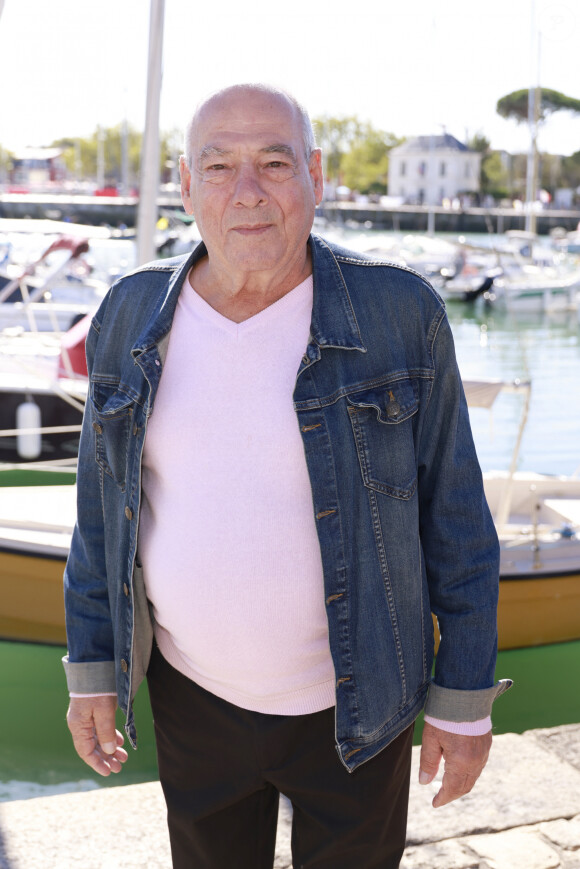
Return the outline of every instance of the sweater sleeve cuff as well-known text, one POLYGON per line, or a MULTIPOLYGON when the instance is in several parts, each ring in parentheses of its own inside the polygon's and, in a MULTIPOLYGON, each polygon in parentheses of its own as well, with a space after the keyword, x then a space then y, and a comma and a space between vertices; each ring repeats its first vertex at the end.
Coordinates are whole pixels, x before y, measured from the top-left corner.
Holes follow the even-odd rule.
POLYGON ((490 688, 477 690, 461 690, 445 688, 434 683, 431 684, 425 708, 425 714, 433 718, 456 723, 476 722, 486 718, 491 715, 491 710, 494 700, 510 688, 513 683, 511 679, 503 679, 490 688))
POLYGON ((116 693, 115 666, 114 661, 92 662, 84 662, 74 663, 69 661, 68 656, 64 656, 63 661, 69 693, 86 695, 95 694, 116 693))
POLYGON ((444 720, 425 715, 424 721, 444 731, 459 735, 472 736, 479 736, 488 733, 492 727, 491 717, 489 716, 478 721, 470 722, 456 722, 444 720))

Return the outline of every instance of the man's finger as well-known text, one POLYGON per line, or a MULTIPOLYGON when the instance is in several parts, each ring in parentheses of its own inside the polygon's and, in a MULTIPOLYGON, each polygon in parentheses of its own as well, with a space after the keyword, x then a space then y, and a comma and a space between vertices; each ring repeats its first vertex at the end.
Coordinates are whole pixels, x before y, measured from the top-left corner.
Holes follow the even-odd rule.
POLYGON ((128 756, 126 751, 122 748, 123 737, 115 728, 116 697, 111 697, 72 698, 67 715, 67 721, 77 753, 85 763, 102 776, 106 776, 120 771, 128 756))
POLYGON ((442 747, 438 738, 437 738, 435 729, 426 723, 424 726, 420 756, 420 763, 419 780, 420 784, 427 784, 432 781, 438 771, 442 756, 442 747))
POLYGON ((118 733, 115 728, 115 722, 116 698, 96 698, 100 700, 109 700, 109 703, 101 703, 95 706, 93 711, 94 725, 97 741, 105 753, 112 756, 118 748, 117 737, 118 733))
POLYGON ((449 803, 457 799, 471 791, 478 777, 479 773, 477 775, 461 773, 450 771, 446 768, 443 776, 442 785, 432 802, 434 808, 440 807, 449 803))

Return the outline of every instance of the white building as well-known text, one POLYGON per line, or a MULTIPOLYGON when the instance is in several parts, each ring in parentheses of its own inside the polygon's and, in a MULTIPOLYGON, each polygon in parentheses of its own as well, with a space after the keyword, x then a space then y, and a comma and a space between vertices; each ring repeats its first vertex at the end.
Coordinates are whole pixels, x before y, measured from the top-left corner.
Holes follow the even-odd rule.
POLYGON ((446 200, 452 200, 461 194, 478 192, 480 188, 480 170, 481 154, 468 148, 451 135, 446 133, 442 135, 421 136, 410 139, 390 151, 388 190, 390 196, 400 197, 407 203, 437 205, 446 200))

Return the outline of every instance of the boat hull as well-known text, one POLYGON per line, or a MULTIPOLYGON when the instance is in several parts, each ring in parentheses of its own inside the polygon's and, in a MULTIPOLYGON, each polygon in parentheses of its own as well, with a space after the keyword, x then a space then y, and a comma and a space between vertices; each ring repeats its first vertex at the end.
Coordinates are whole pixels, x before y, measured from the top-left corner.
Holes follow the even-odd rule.
MULTIPOLYGON (((62 644, 66 642, 63 597, 63 573, 76 513, 76 486, 0 487, 0 514, 8 518, 0 521, 0 638, 62 644)), ((503 650, 563 642, 580 639, 580 541, 575 535, 568 538, 561 536, 546 544, 538 552, 528 535, 523 535, 522 545, 513 546, 513 537, 502 540, 498 621, 499 648, 503 650)), ((544 499, 545 508, 554 511, 556 502, 567 513, 572 511, 568 500, 558 501, 544 499)))
POLYGON ((569 575, 509 579, 504 577, 500 582, 498 617, 498 645, 501 650, 543 645, 580 639, 580 570, 569 575))
MULTIPOLYGON (((31 553, 2 550, 0 556, 0 638, 55 644, 66 644, 63 596, 63 574, 66 556, 53 557, 37 552, 31 553)), ((567 575, 500 579, 498 618, 498 649, 503 650, 563 642, 580 639, 580 570, 567 575)))
POLYGON ((0 637, 4 639, 53 644, 66 644, 66 635, 64 619, 63 576, 65 557, 52 558, 38 553, 30 554, 5 550, 0 552, 0 637))

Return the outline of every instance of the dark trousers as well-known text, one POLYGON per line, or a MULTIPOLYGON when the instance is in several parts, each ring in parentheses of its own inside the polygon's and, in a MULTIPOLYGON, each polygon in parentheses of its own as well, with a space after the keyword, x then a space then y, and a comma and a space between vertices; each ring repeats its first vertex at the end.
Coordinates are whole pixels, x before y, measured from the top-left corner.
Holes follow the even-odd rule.
POLYGON ((340 761, 334 745, 334 709, 301 716, 268 715, 242 709, 210 694, 174 669, 155 647, 147 676, 155 727, 160 778, 167 805, 169 830, 174 869, 273 869, 279 794, 285 794, 293 804, 292 849, 294 869, 396 869, 399 865, 405 842, 412 739, 412 725, 377 756, 349 774, 340 761))

